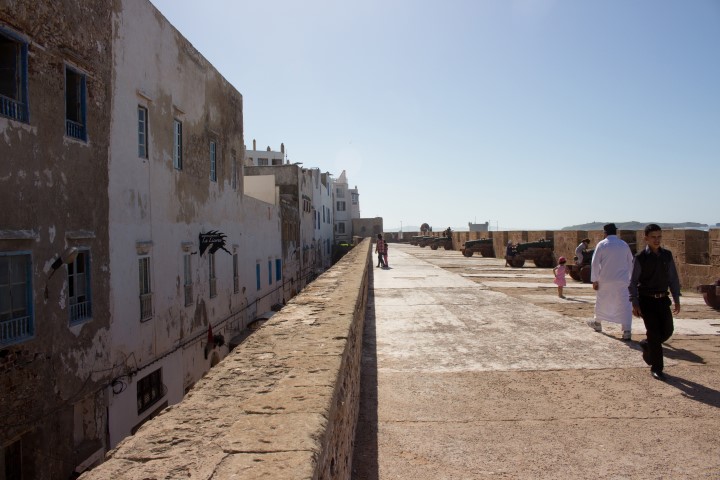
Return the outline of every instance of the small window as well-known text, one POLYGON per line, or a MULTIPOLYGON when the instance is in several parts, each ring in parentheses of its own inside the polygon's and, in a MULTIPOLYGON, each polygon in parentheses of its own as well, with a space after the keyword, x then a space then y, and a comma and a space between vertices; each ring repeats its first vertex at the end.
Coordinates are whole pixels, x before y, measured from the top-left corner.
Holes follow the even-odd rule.
POLYGON ((141 158, 148 158, 148 121, 147 108, 142 106, 138 106, 138 156, 141 158))
POLYGON ((281 259, 277 259, 275 260, 276 270, 276 281, 279 282, 282 278, 282 264, 281 259))
POLYGON ((273 280, 272 269, 272 262, 270 259, 268 262, 268 284, 271 285, 272 285, 273 280))
POLYGON ((192 273, 192 269, 191 254, 185 254, 183 262, 184 266, 184 298, 185 306, 190 306, 193 302, 193 294, 192 273))
POLYGON ((258 262, 256 265, 256 287, 259 292, 261 288, 261 280, 260 273, 261 275, 260 269, 260 265, 258 262))
POLYGON ((335 225, 337 225, 337 233, 342 234, 346 233, 345 232, 345 223, 343 222, 339 222, 335 225))
POLYGON ((268 166, 268 158, 258 158, 258 162, 257 165, 260 166, 268 166))
POLYGON ((15 344, 32 338, 34 334, 34 321, 32 307, 31 258, 29 254, 11 254, 0 253, 0 346, 15 344))
POLYGON ((237 160, 234 150, 231 154, 231 166, 232 170, 231 185, 233 189, 237 189, 237 180, 238 182, 237 173, 237 160))
POLYGON ((210 298, 213 298, 217 296, 216 283, 215 259, 215 254, 209 254, 209 278, 210 298))
POLYGON ((353 205, 357 205, 358 204, 359 194, 355 193, 352 193, 351 196, 351 200, 353 205))
POLYGON ((337 201, 336 204, 336 210, 339 211, 345 211, 346 209, 346 202, 344 201, 337 201))
POLYGON ((336 188, 336 196, 339 198, 344 198, 344 189, 340 188, 336 188))
POLYGON ((238 254, 234 252, 233 257, 233 285, 234 293, 239 293, 239 279, 238 258, 238 254))
POLYGON ((216 183, 217 179, 217 147, 216 142, 212 141, 210 143, 210 180, 216 183))
POLYGON ((66 135, 83 141, 87 141, 86 110, 86 76, 66 66, 65 71, 66 120, 66 135))
POLYGON ((142 257, 138 259, 139 261, 139 283, 140 305, 140 318, 142 322, 152 318, 152 301, 151 282, 150 257, 142 257))
POLYGON ((28 123, 28 79, 27 68, 28 50, 27 43, 18 40, 0 30, 0 115, 28 123))
POLYGON ((182 145, 182 123, 179 119, 174 119, 173 149, 173 162, 174 168, 178 170, 182 170, 183 166, 182 145))
POLYGON ((162 381, 162 369, 158 369, 137 381, 137 410, 138 414, 143 412, 156 403, 164 396, 166 390, 162 381))
POLYGON ((85 250, 80 250, 74 262, 68 264, 68 294, 70 313, 70 324, 75 324, 92 318, 92 312, 90 274, 90 258, 89 251, 85 250))
POLYGON ((273 166, 277 166, 282 165, 282 159, 272 159, 272 164, 273 166))

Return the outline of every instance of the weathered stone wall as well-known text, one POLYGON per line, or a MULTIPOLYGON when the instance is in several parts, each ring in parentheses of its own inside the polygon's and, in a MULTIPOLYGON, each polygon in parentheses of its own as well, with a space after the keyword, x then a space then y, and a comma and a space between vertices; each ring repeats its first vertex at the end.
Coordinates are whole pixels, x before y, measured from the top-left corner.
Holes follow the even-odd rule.
POLYGON ((106 462, 79 477, 84 480, 171 478, 240 478, 351 479, 352 452, 359 407, 360 369, 363 326, 369 285, 371 242, 365 239, 332 268, 321 276, 207 374, 191 391, 181 403, 168 408, 109 453, 106 462))

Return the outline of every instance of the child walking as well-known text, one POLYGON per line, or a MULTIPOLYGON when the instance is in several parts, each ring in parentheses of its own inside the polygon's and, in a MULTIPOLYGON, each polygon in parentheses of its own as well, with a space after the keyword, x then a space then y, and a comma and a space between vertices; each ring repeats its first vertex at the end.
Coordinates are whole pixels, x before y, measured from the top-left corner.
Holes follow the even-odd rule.
POLYGON ((558 260, 558 265, 553 268, 553 273, 555 277, 554 282, 557 286, 559 298, 566 298, 563 294, 563 287, 566 286, 566 277, 565 279, 567 273, 565 263, 566 265, 566 258, 561 256, 558 260))

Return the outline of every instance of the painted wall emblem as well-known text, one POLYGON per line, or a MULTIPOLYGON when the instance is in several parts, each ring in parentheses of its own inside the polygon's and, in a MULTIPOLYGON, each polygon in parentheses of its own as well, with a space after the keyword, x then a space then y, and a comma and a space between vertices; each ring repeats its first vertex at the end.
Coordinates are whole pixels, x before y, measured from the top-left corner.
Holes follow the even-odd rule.
POLYGON ((225 251, 229 254, 231 254, 225 247, 225 241, 226 235, 221 232, 212 230, 205 233, 199 233, 200 255, 201 257, 209 247, 209 253, 214 254, 217 250, 221 249, 225 251))

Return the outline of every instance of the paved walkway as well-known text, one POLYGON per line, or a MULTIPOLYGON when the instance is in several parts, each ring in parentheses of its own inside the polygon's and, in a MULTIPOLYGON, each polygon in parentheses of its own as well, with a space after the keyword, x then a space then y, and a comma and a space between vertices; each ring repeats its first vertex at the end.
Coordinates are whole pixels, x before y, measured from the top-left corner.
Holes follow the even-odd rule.
MULTIPOLYGON (((354 479, 409 479, 416 480, 508 478, 720 478, 720 378, 717 364, 668 362, 669 383, 653 381, 636 345, 593 332, 584 322, 495 291, 488 286, 419 258, 431 253, 409 245, 392 245, 391 269, 374 269, 374 287, 371 291, 364 342, 362 399, 354 465, 354 479)), ((499 274, 487 279, 501 282, 499 274)))

